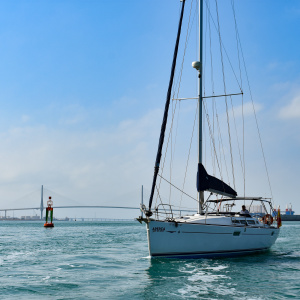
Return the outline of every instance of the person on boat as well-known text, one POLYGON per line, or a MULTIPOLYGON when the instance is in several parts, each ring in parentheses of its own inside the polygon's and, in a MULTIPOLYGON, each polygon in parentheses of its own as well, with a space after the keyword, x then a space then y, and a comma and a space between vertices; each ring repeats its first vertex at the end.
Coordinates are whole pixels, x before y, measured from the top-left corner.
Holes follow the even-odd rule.
POLYGON ((249 211, 246 209, 245 205, 242 205, 242 209, 240 213, 240 215, 249 215, 249 211))

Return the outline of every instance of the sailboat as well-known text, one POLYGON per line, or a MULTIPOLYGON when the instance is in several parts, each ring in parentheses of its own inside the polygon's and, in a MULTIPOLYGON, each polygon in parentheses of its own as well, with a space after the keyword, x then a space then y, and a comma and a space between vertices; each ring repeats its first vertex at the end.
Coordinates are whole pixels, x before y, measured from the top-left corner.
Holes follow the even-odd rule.
MULTIPOLYGON (((268 250, 275 242, 279 234, 280 221, 276 227, 273 205, 271 198, 238 196, 237 192, 231 186, 215 176, 209 175, 204 165, 203 154, 203 102, 205 97, 203 93, 204 64, 203 57, 203 0, 199 0, 199 60, 192 63, 198 78, 198 120, 199 124, 198 141, 197 190, 197 211, 189 213, 183 216, 181 211, 176 216, 176 211, 171 204, 160 204, 153 207, 154 194, 158 192, 157 177, 163 177, 159 174, 170 104, 180 38, 185 5, 186 0, 181 0, 181 9, 170 78, 165 107, 154 170, 153 181, 149 199, 149 205, 141 205, 141 211, 146 215, 137 219, 146 224, 149 251, 150 257, 202 257, 235 256, 268 250), (235 203, 250 203, 246 206, 250 211, 256 202, 263 209, 261 214, 250 213, 244 206, 242 211, 234 211, 235 203), (208 194, 207 200, 203 198, 208 194)), ((230 97, 226 93, 222 97, 230 97)))

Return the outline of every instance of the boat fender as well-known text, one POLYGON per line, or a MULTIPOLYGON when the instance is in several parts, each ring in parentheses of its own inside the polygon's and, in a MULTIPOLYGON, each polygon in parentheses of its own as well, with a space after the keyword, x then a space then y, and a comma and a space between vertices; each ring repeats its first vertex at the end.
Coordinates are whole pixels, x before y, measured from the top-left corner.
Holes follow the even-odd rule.
POLYGON ((262 220, 264 224, 268 224, 269 225, 273 224, 273 217, 269 214, 265 214, 267 215, 263 216, 262 220))
POLYGON ((173 222, 175 223, 175 227, 178 227, 178 223, 177 222, 173 222))

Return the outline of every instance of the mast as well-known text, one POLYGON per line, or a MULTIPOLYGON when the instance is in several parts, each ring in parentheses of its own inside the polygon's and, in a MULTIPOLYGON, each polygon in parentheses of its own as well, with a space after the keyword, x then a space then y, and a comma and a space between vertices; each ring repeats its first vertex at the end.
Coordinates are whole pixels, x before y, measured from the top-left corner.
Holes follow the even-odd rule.
MULTIPOLYGON (((198 155, 198 165, 202 164, 202 156, 203 158, 202 152, 203 146, 202 123, 203 123, 202 119, 203 97, 202 90, 203 64, 203 0, 199 0, 199 61, 193 63, 193 67, 197 69, 199 73, 198 75, 199 79, 198 84, 198 96, 199 118, 199 126, 198 128, 199 132, 198 155)), ((198 212, 200 215, 203 211, 204 195, 204 191, 199 191, 198 194, 198 212)))
POLYGON ((203 165, 203 154, 202 156, 203 148, 203 124, 203 112, 202 114, 203 106, 203 91, 202 87, 203 69, 203 0, 199 0, 199 61, 192 62, 192 66, 198 71, 199 82, 198 95, 199 117, 199 132, 198 155, 198 166, 197 179, 198 201, 198 213, 201 214, 203 213, 204 196, 204 190, 219 194, 232 197, 237 197, 237 192, 224 182, 213 176, 208 175, 203 165))
MULTIPOLYGON (((199 15, 199 59, 201 67, 201 69, 199 73, 199 146, 198 159, 198 163, 202 163, 202 151, 203 147, 202 130, 202 113, 203 101, 202 88, 203 60, 203 0, 200 0, 199 15)), ((198 197, 199 195, 199 202, 198 213, 202 213, 204 200, 204 192, 200 191, 198 197)))

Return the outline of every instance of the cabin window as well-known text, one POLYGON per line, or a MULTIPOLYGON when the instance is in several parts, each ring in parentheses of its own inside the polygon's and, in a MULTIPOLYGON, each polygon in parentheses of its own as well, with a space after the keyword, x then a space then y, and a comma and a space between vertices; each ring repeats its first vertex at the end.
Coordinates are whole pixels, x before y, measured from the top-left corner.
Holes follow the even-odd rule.
POLYGON ((236 224, 240 224, 240 221, 238 220, 232 220, 232 223, 236 224))
POLYGON ((240 223, 246 225, 246 223, 247 225, 246 220, 240 220, 240 223))
POLYGON ((253 220, 247 220, 247 223, 250 224, 254 225, 255 223, 255 221, 253 220))

